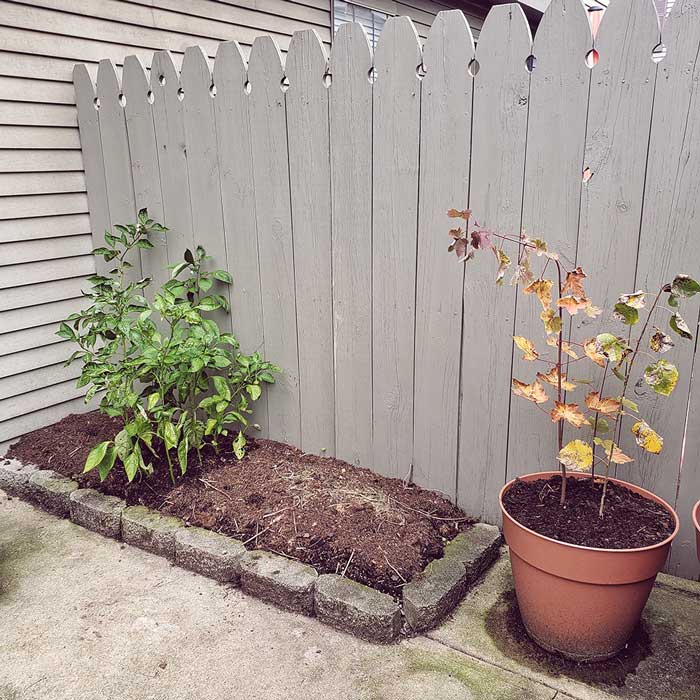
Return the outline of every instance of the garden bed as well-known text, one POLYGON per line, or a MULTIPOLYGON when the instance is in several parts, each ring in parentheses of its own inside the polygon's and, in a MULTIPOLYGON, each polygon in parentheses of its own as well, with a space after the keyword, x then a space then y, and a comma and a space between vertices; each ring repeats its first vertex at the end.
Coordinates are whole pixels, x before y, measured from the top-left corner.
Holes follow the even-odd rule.
POLYGON ((446 543, 471 526, 473 522, 443 496, 338 460, 304 453, 293 447, 269 440, 251 440, 247 455, 239 462, 226 444, 218 455, 212 450, 204 451, 201 466, 193 459, 186 475, 173 487, 164 464, 154 464, 156 472, 152 478, 128 483, 122 469, 114 469, 102 484, 96 470, 83 475, 82 471, 89 449, 99 441, 111 439, 120 430, 120 421, 95 412, 69 416, 58 423, 25 435, 9 450, 8 457, 71 477, 83 488, 91 488, 125 499, 129 505, 143 504, 162 513, 182 518, 186 523, 229 535, 243 541, 247 549, 263 549, 309 564, 320 573, 337 573, 398 598, 405 583, 412 580, 432 561, 441 558, 446 543))

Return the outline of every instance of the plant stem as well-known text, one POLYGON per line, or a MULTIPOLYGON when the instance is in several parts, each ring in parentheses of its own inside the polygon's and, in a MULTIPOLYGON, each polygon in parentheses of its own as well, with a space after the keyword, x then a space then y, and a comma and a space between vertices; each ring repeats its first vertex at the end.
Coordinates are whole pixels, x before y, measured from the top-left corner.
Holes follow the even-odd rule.
MULTIPOLYGON (((558 307, 559 311, 560 327, 558 335, 558 350, 557 371, 558 375, 557 388, 558 403, 562 403, 562 355, 563 333, 563 311, 562 307, 558 307)), ((567 472, 565 464, 560 461, 562 484, 560 500, 560 505, 564 505, 566 499, 567 481, 567 472)), ((558 455, 563 448, 563 420, 559 419, 557 426, 558 448, 558 455)), ((558 260, 555 261, 557 267, 558 281, 558 298, 562 297, 562 283, 561 266, 558 260)))
MULTIPOLYGON (((596 411, 595 417, 592 441, 592 455, 591 478, 594 483, 595 475, 595 457, 596 445, 595 440, 597 436, 598 424, 600 413, 596 411)), ((606 358, 604 370, 599 392, 599 397, 602 399, 609 364, 609 360, 606 358)))

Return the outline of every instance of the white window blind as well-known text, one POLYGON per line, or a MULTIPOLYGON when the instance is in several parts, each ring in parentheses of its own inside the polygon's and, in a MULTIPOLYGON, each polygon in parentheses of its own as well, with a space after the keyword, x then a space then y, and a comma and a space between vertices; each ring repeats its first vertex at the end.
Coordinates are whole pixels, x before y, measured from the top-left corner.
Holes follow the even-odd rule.
POLYGON ((366 31, 372 47, 375 47, 380 33, 389 15, 388 14, 363 5, 341 0, 334 0, 334 31, 336 31, 342 23, 349 22, 356 22, 362 25, 366 31))

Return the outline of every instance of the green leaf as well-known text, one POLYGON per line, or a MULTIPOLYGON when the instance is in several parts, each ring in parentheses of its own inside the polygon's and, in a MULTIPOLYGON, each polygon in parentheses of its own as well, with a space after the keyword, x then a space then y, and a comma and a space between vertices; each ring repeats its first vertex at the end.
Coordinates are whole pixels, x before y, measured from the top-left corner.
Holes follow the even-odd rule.
POLYGON ((188 456, 189 445, 188 444, 188 440, 185 436, 181 441, 178 446, 177 452, 179 464, 180 464, 181 474, 184 476, 187 470, 188 456))
POLYGON ((126 429, 122 429, 114 438, 115 449, 118 457, 125 463, 126 457, 131 453, 133 448, 132 441, 130 434, 126 429))
POLYGON ((101 481, 104 481, 113 467, 117 456, 114 445, 110 444, 107 449, 103 458, 97 466, 101 481))
POLYGON ((184 262, 183 263, 179 263, 173 266, 172 269, 171 278, 175 278, 184 270, 188 268, 188 263, 184 262))
POLYGON ((659 327, 654 326, 654 332, 649 339, 649 346, 652 351, 660 353, 665 353, 675 345, 670 337, 658 328, 659 327))
POLYGON ((670 294, 668 300, 668 305, 673 308, 678 308, 679 306, 678 296, 674 295, 675 294, 670 294))
POLYGON ((232 448, 235 456, 240 460, 245 456, 245 451, 246 439, 242 431, 239 431, 237 436, 232 445, 232 448))
POLYGON ((639 319, 639 314, 638 309, 623 303, 619 302, 615 304, 614 309, 613 316, 627 325, 633 325, 637 323, 639 319))
POLYGON ((185 251, 184 255, 184 259, 187 263, 192 264, 196 261, 195 260, 192 252, 188 247, 185 251))
POLYGON ((231 361, 225 356, 218 355, 213 358, 213 363, 215 367, 220 369, 227 367, 231 365, 231 361))
POLYGON ((227 271, 221 270, 215 270, 212 274, 214 278, 218 280, 227 284, 231 284, 233 280, 231 275, 227 271))
POLYGON ((677 383, 679 375, 677 368, 672 364, 663 359, 659 359, 654 363, 648 366, 644 373, 644 378, 647 384, 657 393, 668 397, 674 389, 677 383))
POLYGON ((84 468, 84 473, 86 473, 98 466, 105 456, 107 449, 110 445, 112 441, 104 441, 95 446, 88 455, 84 468))
POLYGON ((148 250, 153 249, 154 247, 153 243, 144 238, 141 239, 136 242, 136 247, 148 250))
POLYGON ((218 394, 227 401, 231 401, 231 394, 229 386, 227 381, 223 377, 216 375, 212 377, 215 388, 218 394))
POLYGON ((669 320, 669 324, 672 329, 684 339, 691 339, 693 337, 687 324, 684 320, 678 313, 674 313, 669 320))
POLYGON ((700 291, 700 284, 685 274, 678 274, 673 281, 671 289, 673 295, 686 298, 694 295, 700 291))
POLYGON ((131 451, 125 459, 123 459, 126 474, 129 482, 133 480, 137 472, 140 465, 139 455, 135 452, 131 451))
POLYGON ((195 373, 199 372, 204 366, 204 361, 200 357, 196 357, 192 359, 190 366, 190 372, 195 373))
POLYGON ((597 434, 604 434, 608 432, 610 428, 608 421, 603 417, 599 415, 596 427, 596 416, 590 416, 587 420, 592 430, 596 430, 597 434))
POLYGON ((68 340, 74 340, 76 337, 76 335, 72 328, 65 322, 61 322, 59 329, 55 334, 59 336, 68 340))
POLYGON ((637 404, 626 397, 618 397, 618 400, 621 401, 622 405, 629 410, 634 411, 632 412, 638 413, 639 409, 637 404))
POLYGON ((147 401, 147 407, 148 411, 152 411, 158 403, 160 399, 160 392, 154 392, 149 395, 147 401))
POLYGON ((628 348, 626 341, 623 338, 617 337, 609 333, 601 333, 596 338, 596 351, 606 356, 612 363, 619 363, 624 357, 628 348))
POLYGON ((255 401, 260 397, 261 393, 261 387, 256 384, 249 384, 246 386, 246 390, 250 396, 253 401, 255 401))
POLYGON ((214 297, 211 296, 202 298, 196 308, 203 311, 213 311, 219 308, 221 305, 214 297))
POLYGON ((177 445, 178 441, 178 432, 175 426, 169 421, 165 421, 162 425, 162 436, 164 440, 166 448, 168 450, 173 448, 177 445))

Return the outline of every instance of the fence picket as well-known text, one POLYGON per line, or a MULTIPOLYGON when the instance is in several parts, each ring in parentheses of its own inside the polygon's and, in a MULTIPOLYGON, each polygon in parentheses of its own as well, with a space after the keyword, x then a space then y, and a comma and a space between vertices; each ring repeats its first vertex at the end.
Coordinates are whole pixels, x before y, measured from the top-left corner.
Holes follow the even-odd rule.
MULTIPOLYGON (((149 85, 145 70, 138 56, 129 56, 125 59, 122 79, 124 96, 126 100, 125 109, 127 132, 129 143, 136 209, 148 208, 150 217, 159 222, 163 221, 163 206, 152 107, 148 99, 149 85)), ((154 281, 155 286, 159 287, 169 278, 166 236, 162 233, 151 233, 148 238, 154 245, 154 249, 141 251, 143 268, 154 281)))
POLYGON ((372 223, 372 86, 368 78, 373 63, 367 37, 361 25, 354 23, 341 24, 335 36, 330 61, 332 80, 329 90, 330 136, 330 173, 332 197, 332 265, 335 366, 335 398, 336 456, 354 464, 372 465, 372 223))
MULTIPOLYGON (((464 323, 462 341, 462 395, 458 481, 458 503, 469 513, 493 523, 499 522, 500 512, 495 496, 504 482, 507 445, 507 430, 510 387, 511 340, 515 307, 515 289, 507 283, 502 288, 495 285, 495 266, 492 259, 480 259, 466 263, 464 291, 464 323)), ((531 53, 532 39, 529 26, 520 5, 497 5, 489 12, 480 34, 476 54, 480 69, 474 81, 470 197, 469 203, 479 224, 493 230, 517 233, 520 227, 527 127, 530 76, 526 69, 526 60, 531 53)), ((490 252, 482 251, 480 258, 490 256, 490 252)))
MULTIPOLYGON (((264 356, 265 351, 255 208, 248 108, 248 97, 245 92, 247 68, 239 43, 231 41, 220 44, 214 66, 214 83, 218 89, 214 100, 224 226, 227 252, 233 280, 231 291, 231 314, 233 329, 244 353, 260 352, 264 356)), ((249 421, 260 426, 260 436, 268 437, 267 391, 256 401, 249 421)))
POLYGON ((425 75, 421 83, 420 128, 420 186, 418 198, 418 223, 415 340, 415 380, 413 434, 413 478, 418 484, 439 490, 452 498, 456 497, 459 405, 459 378, 462 314, 463 269, 446 251, 447 210, 452 207, 466 208, 468 201, 472 96, 473 79, 465 69, 474 56, 474 43, 468 23, 460 9, 439 13, 432 24, 424 49, 423 64, 425 75))
POLYGON ((170 53, 166 51, 158 51, 154 55, 150 73, 155 130, 164 214, 164 223, 169 229, 166 235, 167 255, 169 260, 174 263, 183 259, 185 249, 193 247, 194 241, 192 223, 184 126, 183 105, 178 97, 179 77, 170 53))
MULTIPOLYGON (((700 63, 697 56, 700 43, 700 27, 694 1, 678 0, 664 26, 662 38, 667 48, 667 56, 660 62, 654 104, 637 271, 636 287, 655 293, 660 285, 679 272, 700 279, 700 241, 697 235, 698 205, 697 184, 700 180, 700 159, 697 152, 700 141, 700 63)), ((676 505, 681 522, 681 529, 673 545, 668 567, 671 574, 698 577, 693 528, 690 516, 692 504, 700 498, 700 440, 696 426, 700 409, 697 375, 698 360, 695 355, 695 378, 690 392, 695 342, 682 339, 670 329, 663 310, 657 318, 658 326, 673 337, 676 347, 664 357, 677 366, 681 378, 670 397, 658 397, 647 387, 640 406, 644 419, 665 438, 662 454, 645 456, 637 449, 634 463, 624 475, 676 505), (686 431, 686 409, 690 409, 686 431)), ((684 303, 681 312, 695 336, 697 326, 697 296, 684 303)), ((646 364, 640 357, 640 373, 646 364)))
MULTIPOLYGON (((536 65, 531 77, 522 226, 527 235, 544 239, 570 263, 575 260, 590 70, 584 61, 593 44, 586 13, 580 0, 552 0, 544 14, 534 39, 533 49, 536 65)), ((511 399, 507 465, 507 479, 528 472, 557 467, 554 456, 557 451, 554 425, 547 414, 534 410, 528 401, 515 397, 511 399)), ((541 308, 536 297, 521 297, 517 300, 515 334, 537 340, 542 334, 541 308)), ((536 369, 531 362, 524 362, 516 350, 513 360, 513 376, 524 381, 533 381, 536 369)))
POLYGON ((301 436, 299 373, 292 228, 291 223, 287 131, 283 85, 284 74, 279 49, 269 36, 257 38, 251 50, 248 73, 250 84, 249 107, 260 268, 266 357, 282 366, 282 374, 268 392, 269 438, 299 445, 301 436))
MULTIPOLYGON (((95 87, 85 65, 76 63, 73 72, 73 81, 75 90, 83 165, 85 174, 93 247, 102 246, 104 231, 111 227, 99 125, 98 111, 95 103, 96 97, 95 87)), ((95 258, 96 270, 101 273, 106 272, 109 268, 102 258, 95 258)))
MULTIPOLYGON (((186 48, 181 73, 181 79, 185 140, 187 152, 188 172, 194 241, 195 245, 202 245, 210 258, 209 269, 225 269, 229 268, 224 233, 216 132, 214 112, 212 79, 206 55, 200 46, 186 48)), ((231 329, 231 316, 220 309, 212 315, 223 325, 231 329)), ((217 282, 213 290, 230 300, 230 286, 217 282)))
POLYGON ((407 477, 411 474, 413 442, 414 341, 418 178, 419 160, 420 86, 416 68, 421 64, 421 51, 415 27, 408 17, 398 17, 387 20, 375 51, 375 80, 373 96, 373 257, 372 276, 373 298, 373 419, 374 423, 373 466, 380 473, 395 477, 407 477))
POLYGON ((286 103, 290 183, 299 355, 305 361, 299 363, 299 385, 301 409, 301 448, 306 452, 335 455, 334 388, 331 257, 331 223, 328 90, 324 83, 327 59, 321 40, 314 30, 294 32, 286 59, 285 73, 290 85, 285 95, 286 103))
MULTIPOLYGON (((97 97, 99 101, 99 108, 98 112, 107 196, 109 205, 111 228, 118 224, 125 225, 135 222, 136 213, 129 147, 124 109, 120 102, 121 90, 114 65, 111 60, 105 59, 99 62, 97 77, 97 97)), ((133 266, 126 276, 130 279, 139 279, 142 274, 141 259, 137 248, 127 259, 133 266)))

